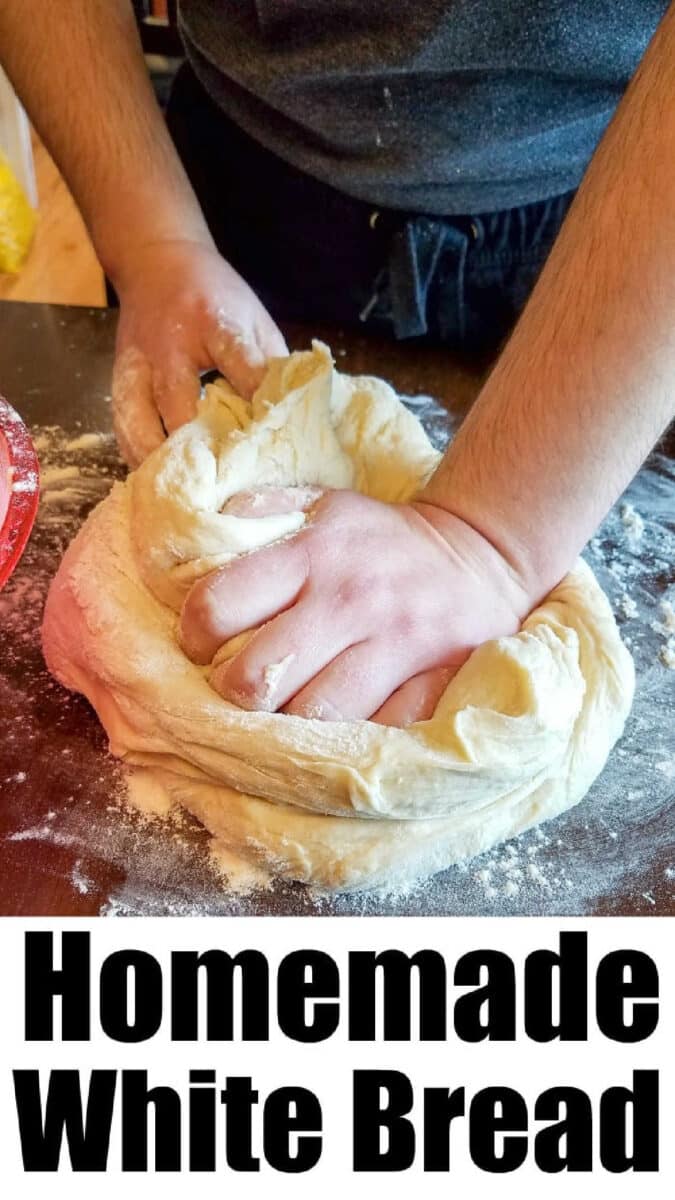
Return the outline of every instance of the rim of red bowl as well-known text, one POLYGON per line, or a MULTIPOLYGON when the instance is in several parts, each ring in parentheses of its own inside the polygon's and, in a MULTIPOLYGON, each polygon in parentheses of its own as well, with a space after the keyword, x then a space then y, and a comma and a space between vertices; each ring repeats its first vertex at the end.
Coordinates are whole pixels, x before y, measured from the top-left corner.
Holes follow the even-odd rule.
POLYGON ((39 501, 39 463, 30 435, 19 415, 4 398, 0 395, 0 470, 8 472, 7 484, 9 500, 3 520, 0 512, 0 589, 4 586, 18 563, 33 528, 39 501))

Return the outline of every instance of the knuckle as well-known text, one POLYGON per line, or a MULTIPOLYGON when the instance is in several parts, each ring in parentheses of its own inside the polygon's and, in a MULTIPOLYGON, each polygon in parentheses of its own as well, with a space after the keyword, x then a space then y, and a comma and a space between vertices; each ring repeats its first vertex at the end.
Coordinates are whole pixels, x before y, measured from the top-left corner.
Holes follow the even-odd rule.
POLYGON ((371 594, 367 581, 356 576, 349 576, 338 584, 335 590, 334 599, 336 607, 340 610, 352 611, 362 605, 366 598, 370 600, 371 594))
POLYGON ((228 698, 241 707, 252 711, 266 709, 268 705, 263 673, 249 655, 244 651, 223 669, 220 675, 219 688, 228 698))
POLYGON ((212 585, 199 581, 190 591, 184 603, 181 616, 181 632, 186 643, 193 644, 200 641, 205 637, 212 637, 217 633, 218 621, 220 606, 212 585))
POLYGON ((420 622, 417 614, 411 610, 406 608, 397 608, 391 617, 391 629, 393 634, 397 639, 402 641, 411 642, 419 640, 420 628, 420 622))
POLYGON ((344 489, 337 489, 325 493, 324 497, 320 503, 322 512, 333 521, 342 521, 351 519, 359 505, 360 497, 354 492, 344 489))

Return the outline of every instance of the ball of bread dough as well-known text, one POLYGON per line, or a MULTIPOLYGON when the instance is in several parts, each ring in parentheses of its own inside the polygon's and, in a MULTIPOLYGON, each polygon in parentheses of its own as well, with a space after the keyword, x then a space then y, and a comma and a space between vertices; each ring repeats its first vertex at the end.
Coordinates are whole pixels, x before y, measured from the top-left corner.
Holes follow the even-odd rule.
POLYGON ((98 506, 68 550, 50 590, 42 631, 48 667, 65 685, 88 696, 108 734, 112 751, 127 762, 150 769, 172 798, 194 814, 228 850, 276 875, 335 891, 401 884, 473 855, 571 807, 585 795, 622 730, 635 687, 632 659, 621 641, 609 604, 588 566, 581 560, 515 634, 483 644, 452 679, 430 719, 399 730, 368 721, 332 722, 243 710, 221 698, 209 684, 210 667, 195 666, 183 653, 177 637, 179 607, 195 580, 234 557, 297 531, 306 519, 302 511, 263 517, 240 517, 221 511, 233 493, 272 485, 353 488, 384 501, 406 501, 422 487, 439 460, 420 425, 387 384, 371 377, 350 378, 335 372, 329 350, 315 342, 312 351, 274 362, 252 402, 241 400, 223 382, 208 387, 195 419, 176 432, 98 506))

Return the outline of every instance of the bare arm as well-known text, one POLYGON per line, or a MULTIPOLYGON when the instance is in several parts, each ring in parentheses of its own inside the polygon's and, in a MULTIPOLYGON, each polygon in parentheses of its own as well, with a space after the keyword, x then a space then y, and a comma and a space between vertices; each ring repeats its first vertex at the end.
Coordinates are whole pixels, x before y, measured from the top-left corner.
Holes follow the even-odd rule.
POLYGON ((519 324, 474 407, 425 494, 426 499, 452 511, 486 536, 517 569, 534 595, 555 585, 633 475, 675 412, 675 4, 667 14, 596 153, 552 253, 519 324))
POLYGON ((40 134, 64 174, 89 227, 103 268, 113 277, 120 275, 139 247, 160 238, 210 240, 200 209, 170 140, 148 78, 130 0, 30 0, 4 0, 0 8, 0 53, 5 67, 40 134))
POLYGON ((115 391, 118 435, 128 459, 138 461, 163 438, 159 414, 170 429, 190 417, 198 391, 198 370, 217 365, 242 392, 250 392, 262 375, 267 356, 285 351, 284 340, 249 288, 218 255, 195 196, 170 139, 149 82, 130 0, 2 0, 0 7, 0 58, 40 133, 67 180, 91 232, 99 258, 121 296, 121 316, 115 391))

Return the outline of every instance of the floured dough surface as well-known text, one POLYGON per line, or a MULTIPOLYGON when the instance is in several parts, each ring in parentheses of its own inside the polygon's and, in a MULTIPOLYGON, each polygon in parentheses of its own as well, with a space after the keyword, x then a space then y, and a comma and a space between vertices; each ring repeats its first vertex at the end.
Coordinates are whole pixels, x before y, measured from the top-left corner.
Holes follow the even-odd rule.
MULTIPOLYGON (((581 799, 601 769, 626 720, 634 687, 633 663, 620 638, 608 603, 587 565, 581 561, 514 635, 481 645, 449 684, 432 718, 401 730, 367 722, 327 722, 242 710, 221 698, 209 684, 210 667, 195 666, 181 651, 177 637, 179 608, 193 581, 234 557, 296 532, 306 519, 304 513, 241 518, 221 510, 233 494, 275 484, 354 488, 385 501, 406 501, 422 486, 439 460, 420 425, 382 380, 339 376, 325 347, 315 343, 312 351, 275 362, 251 404, 239 399, 223 384, 210 385, 195 420, 176 432, 96 508, 64 557, 46 604, 43 639, 48 666, 65 685, 88 696, 106 729, 114 753, 153 772, 173 800, 193 812, 227 850, 275 874, 336 891, 394 884, 433 872, 566 810, 581 799)), ((219 661, 236 647, 225 647, 215 657, 219 661)))

